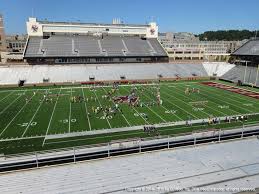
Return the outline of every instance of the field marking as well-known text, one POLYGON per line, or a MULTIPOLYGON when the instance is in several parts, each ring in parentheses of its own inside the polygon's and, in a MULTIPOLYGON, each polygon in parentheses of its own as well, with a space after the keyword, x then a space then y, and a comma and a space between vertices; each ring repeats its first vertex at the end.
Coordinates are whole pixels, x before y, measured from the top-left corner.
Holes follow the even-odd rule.
MULTIPOLYGON (((230 97, 238 98, 243 101, 251 103, 251 101, 245 98, 241 98, 243 97, 247 97, 255 100, 254 104, 255 102, 258 106, 258 100, 250 97, 248 96, 243 95, 239 94, 235 95, 237 93, 232 93, 226 90, 221 90, 218 88, 214 88, 217 89, 216 92, 215 96, 216 94, 217 96, 221 95, 218 93, 221 91, 223 92, 230 97), (232 94, 234 95, 231 95, 232 94)), ((233 98, 226 98, 237 103, 243 105, 240 101, 232 99, 233 98)), ((215 91, 212 87, 208 87, 208 90, 215 91)), ((197 85, 200 87, 205 87, 207 86, 197 85)), ((248 110, 248 109, 241 107, 240 108, 248 110)), ((207 91, 207 93, 212 93, 208 91, 207 91)), ((251 112, 251 110, 248 111, 251 112)))
POLYGON ((0 115, 4 112, 14 103, 22 96, 24 95, 20 95, 14 100, 0 112, 0 115))
POLYGON ((13 118, 7 125, 4 129, 0 134, 0 138, 2 135, 11 124, 14 120, 26 106, 31 99, 35 96, 33 95, 30 99, 29 101, 26 102, 23 106, 17 113, 13 118))
MULTIPOLYGON (((187 113, 188 117, 190 115, 197 119, 201 119, 190 112, 188 112, 184 109, 172 102, 166 99, 167 102, 171 104, 172 104, 177 107, 183 111, 187 113)), ((172 95, 169 95, 167 92, 163 91, 163 93, 169 97, 170 99, 172 97, 178 100, 179 100, 179 99, 172 95)), ((187 105, 189 104, 185 103, 183 104, 187 104, 187 105)), ((162 93, 162 91, 160 92, 162 93)))
MULTIPOLYGON (((177 97, 172 95, 172 97, 173 97, 181 101, 185 104, 192 107, 193 108, 195 108, 193 105, 189 104, 188 103, 184 101, 179 98, 177 98, 177 97)), ((204 111, 200 111, 202 112, 210 117, 211 115, 208 113, 204 111)), ((165 89, 169 91, 171 91, 166 88, 165 89)), ((181 95, 180 93, 179 95, 181 95)), ((184 96, 184 95, 183 94, 183 96, 184 96)))
MULTIPOLYGON (((131 125, 124 115, 125 114, 121 114, 126 122, 127 122, 128 126, 132 127, 131 126, 131 125)), ((102 88, 106 93, 106 91, 102 86, 102 88)), ((112 99, 113 104, 115 105, 114 101, 112 99)), ((120 110, 120 112, 121 112, 121 111, 120 110)))
MULTIPOLYGON (((53 140, 57 140, 60 138, 54 139, 50 139, 50 142, 47 142, 46 145, 56 144, 63 143, 67 143, 77 141, 83 141, 91 139, 91 140, 103 138, 103 136, 92 137, 90 136, 82 136, 77 136, 78 138, 70 140, 52 141, 53 140), (86 138, 83 138, 81 137, 85 137, 86 138)), ((159 129, 157 130, 166 131, 172 131, 184 129, 188 129, 191 127, 184 125, 180 125, 180 127, 170 128, 163 129, 159 129)), ((199 124, 199 125, 194 126, 194 131, 202 133, 203 131, 205 132, 209 132, 209 129, 202 129, 202 131, 200 131, 200 127, 204 126, 203 124, 199 124)), ((143 134, 143 131, 140 129, 133 132, 132 130, 130 134, 133 135, 143 134)), ((119 134, 116 134, 110 133, 110 135, 105 135, 105 137, 119 137, 123 135, 119 134)), ((230 127, 227 127, 226 130, 229 128, 235 129, 235 126, 234 128, 230 127)), ((248 122, 248 124, 253 124, 253 122, 248 122)), ((243 127, 241 126, 237 126, 237 128, 243 127)), ((75 138, 73 137, 67 137, 70 138, 75 138)), ((220 129, 215 129, 218 130, 220 129)), ((185 134, 187 133, 182 133, 185 134)), ((125 130, 124 132, 126 132, 125 130)))
MULTIPOLYGON (((179 106, 172 102, 166 99, 162 99, 168 102, 170 104, 176 107, 186 113, 187 113, 188 117, 190 115, 197 119, 200 119, 198 117, 189 112, 188 112, 179 106)), ((164 92, 166 96, 167 94, 170 98, 171 97, 167 92, 164 92)), ((162 91, 161 92, 162 94, 162 91)))
MULTIPOLYGON (((190 107, 195 108, 193 105, 189 104, 188 103, 184 101, 179 98, 175 97, 177 96, 172 96, 175 98, 181 101, 189 106, 192 106, 190 107)), ((201 112, 202 112, 210 117, 212 115, 202 110, 201 112)), ((186 97, 184 95, 180 94, 179 95, 186 97)), ((169 91, 171 91, 166 88, 165 89, 169 91)))
POLYGON ((71 126, 71 105, 72 107, 71 103, 72 104, 71 100, 72 94, 72 87, 70 90, 71 95, 70 93, 70 96, 69 103, 70 101, 69 105, 70 103, 69 116, 69 127, 68 131, 70 134, 71 126))
POLYGON ((3 98, 0 100, 0 102, 1 102, 12 94, 15 93, 13 92, 15 91, 11 92, 3 98))
POLYGON ((44 140, 42 144, 42 148, 43 147, 45 143, 46 137, 48 134, 49 129, 51 124, 52 119, 55 111, 58 100, 61 92, 61 87, 58 94, 58 97, 56 101, 52 112, 51 117, 49 121, 49 122, 46 132, 44 140))
MULTIPOLYGON (((245 110, 251 113, 252 113, 254 112, 250 110, 236 105, 225 101, 222 101, 219 97, 219 99, 213 96, 211 96, 212 98, 217 99, 218 99, 218 100, 233 106, 237 107, 237 108, 245 110)), ((214 93, 208 91, 204 91, 207 93, 216 95, 222 97, 221 95, 216 92, 214 93)), ((237 102, 238 104, 241 103, 235 100, 233 100, 229 98, 226 99, 231 100, 237 102)), ((244 114, 238 111, 234 111, 240 114, 244 114)), ((198 85, 199 88, 204 88, 202 87, 198 85)))
MULTIPOLYGON (((228 116, 229 115, 216 109, 214 109, 211 107, 207 105, 204 106, 206 107, 213 110, 214 111, 215 111, 224 115, 224 116, 228 116)), ((218 106, 218 105, 222 105, 217 103, 216 103, 212 101, 209 101, 212 103, 218 106)), ((187 98, 191 100, 193 100, 191 97, 187 96, 185 96, 187 98)), ((176 87, 175 89, 181 92, 183 92, 181 90, 176 87)), ((180 93, 178 93, 179 95, 184 96, 184 95, 180 93)), ((202 92, 201 95, 203 95, 202 92)), ((231 109, 230 109, 231 111, 233 110, 231 109)), ((206 112, 204 111, 203 111, 201 112, 206 112)), ((237 112, 235 111, 234 111, 232 112, 237 112)))
MULTIPOLYGON (((95 91, 95 87, 93 90, 93 91, 95 95, 100 106, 103 107, 99 100, 98 96, 95 91)), ((112 128, 110 123, 108 119, 106 117, 106 120, 110 128, 112 128)))
MULTIPOLYGON (((163 122, 168 123, 167 121, 158 114, 153 110, 145 104, 144 103, 145 107, 146 107, 158 117, 163 121, 163 122)), ((125 89, 128 93, 129 91, 125 89)))
MULTIPOLYGON (((185 121, 182 119, 177 115, 175 114, 177 113, 173 113, 173 115, 174 115, 179 119, 182 121, 185 121)), ((162 105, 160 106, 166 110, 167 111, 171 111, 169 110, 165 107, 162 105)), ((151 97, 148 96, 144 94, 145 96, 152 100, 151 97)))
MULTIPOLYGON (((32 117, 27 126, 22 135, 22 139, 30 126, 33 120, 38 112, 40 108, 43 103, 44 100, 42 99, 40 104, 32 117)), ((36 93, 38 91, 37 89, 36 93)))
MULTIPOLYGON (((87 88, 89 89, 93 87, 94 86, 96 87, 94 88, 105 87, 112 87, 112 85, 95 85, 81 86, 83 85, 72 86, 64 87, 64 85, 60 87, 53 88, 47 87, 49 88, 43 88, 31 89, 27 88, 26 91, 44 90, 48 89, 49 91, 54 90, 60 89, 63 90, 67 90, 71 88, 78 89, 83 88, 87 88)), ((3 90, 1 91, 0 89, 0 93, 15 91, 23 91, 24 93, 25 89, 18 89, 20 90, 15 89, 11 90, 13 89, 9 89, 7 90, 3 90)), ((131 87, 133 84, 122 84, 119 86, 131 87)), ((157 85, 152 83, 149 84, 141 83, 139 84, 134 84, 136 85, 157 85)), ((39 86, 37 87, 41 87, 43 86, 39 86)), ((132 81, 134 81, 133 79, 132 81)))
MULTIPOLYGON (((146 107, 158 117, 164 122, 167 123, 171 121, 168 121, 168 122, 158 114, 153 110, 145 104, 144 103, 145 107, 146 107)), ((129 92, 128 89, 127 92, 129 92)), ((125 88, 125 90, 126 90, 126 89, 125 88)))
POLYGON ((88 112, 87 106, 85 101, 86 99, 85 100, 85 95, 82 87, 81 90, 83 94, 84 101, 85 109, 88 121, 90 132, 92 129, 89 117, 88 112))
MULTIPOLYGON (((140 113, 134 106, 132 107, 136 114, 137 113, 139 116, 140 114, 140 117, 144 120, 145 124, 146 122, 149 126, 150 124, 140 113)), ((118 87, 124 89, 126 92, 127 90, 122 87, 118 87)), ((120 92, 118 93, 121 95, 122 95, 120 92)))

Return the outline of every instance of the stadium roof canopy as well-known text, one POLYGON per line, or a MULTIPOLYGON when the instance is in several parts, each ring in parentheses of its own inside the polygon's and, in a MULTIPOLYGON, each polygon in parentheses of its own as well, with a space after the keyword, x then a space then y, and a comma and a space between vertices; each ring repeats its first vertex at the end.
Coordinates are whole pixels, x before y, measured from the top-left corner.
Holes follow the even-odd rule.
POLYGON ((259 39, 253 39, 255 40, 250 40, 238 49, 233 53, 232 54, 232 55, 237 56, 259 56, 259 39))
POLYGON ((120 23, 116 24, 100 23, 95 23, 73 22, 66 22, 60 21, 62 22, 56 22, 44 20, 40 20, 37 22, 44 24, 56 24, 73 25, 84 25, 99 26, 97 25, 102 26, 118 26, 116 27, 123 26, 140 27, 149 27, 149 25, 147 24, 130 24, 120 23))
MULTIPOLYGON (((225 189, 223 193, 237 193, 238 190, 231 191, 231 189, 246 188, 259 188, 259 158, 258 154, 259 140, 255 137, 252 138, 216 144, 209 144, 200 146, 140 154, 93 161, 32 170, 28 170, 3 174, 0 177, 0 190, 4 193, 35 193, 39 192, 48 193, 125 193, 133 188, 155 189, 150 193, 166 193, 168 189, 200 187, 209 190, 214 188, 225 189), (155 190, 157 188, 163 190, 155 190)), ((133 193, 143 193, 143 191, 133 193)))

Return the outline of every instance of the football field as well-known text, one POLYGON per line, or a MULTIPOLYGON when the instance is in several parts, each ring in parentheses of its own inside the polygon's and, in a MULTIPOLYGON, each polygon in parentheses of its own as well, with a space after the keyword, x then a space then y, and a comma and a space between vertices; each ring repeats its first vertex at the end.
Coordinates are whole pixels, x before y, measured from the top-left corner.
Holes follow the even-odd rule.
MULTIPOLYGON (((211 118, 259 113, 259 100, 255 98, 214 87, 208 86, 199 82, 162 82, 160 83, 119 85, 119 86, 106 85, 100 86, 75 86, 40 88, 42 87, 32 88, 0 89, 0 152, 8 148, 23 147, 30 147, 32 151, 35 147, 50 148, 62 147, 63 142, 70 142, 69 146, 77 145, 72 142, 80 142, 81 138, 81 134, 88 135, 92 138, 102 138, 103 142, 113 140, 113 138, 106 138, 109 134, 109 130, 114 133, 135 131, 142 130, 144 125, 167 125, 189 121, 201 120, 211 118)), ((88 144, 87 139, 83 139, 80 145, 88 144)), ((139 137, 137 135, 129 137, 139 137)), ((255 93, 259 91, 255 89, 255 93)), ((116 139, 120 139, 119 135, 116 139)))

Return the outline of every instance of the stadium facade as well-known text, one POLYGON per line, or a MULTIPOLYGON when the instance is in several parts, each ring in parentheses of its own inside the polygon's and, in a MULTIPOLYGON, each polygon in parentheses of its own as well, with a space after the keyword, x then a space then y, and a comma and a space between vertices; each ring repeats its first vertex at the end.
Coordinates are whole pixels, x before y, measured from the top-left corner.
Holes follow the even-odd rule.
POLYGON ((28 40, 27 41, 24 56, 28 63, 33 64, 50 64, 89 63, 101 63, 154 62, 168 62, 168 55, 157 39, 158 37, 158 26, 154 22, 147 25, 134 25, 117 23, 113 24, 82 23, 66 22, 59 22, 39 21, 35 18, 29 18, 27 25, 28 40))

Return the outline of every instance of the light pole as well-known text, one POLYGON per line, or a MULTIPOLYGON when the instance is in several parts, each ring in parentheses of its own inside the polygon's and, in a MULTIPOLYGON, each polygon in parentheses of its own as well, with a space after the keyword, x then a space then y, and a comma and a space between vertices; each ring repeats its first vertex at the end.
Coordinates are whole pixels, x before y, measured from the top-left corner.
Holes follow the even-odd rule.
POLYGON ((259 70, 259 64, 258 64, 256 77, 255 84, 256 87, 257 85, 258 76, 259 70))
POLYGON ((245 61, 246 65, 245 71, 244 74, 243 83, 245 83, 246 74, 247 68, 247 62, 249 61, 245 61))

